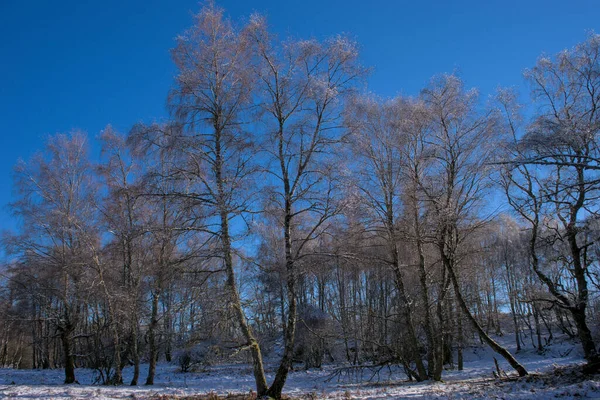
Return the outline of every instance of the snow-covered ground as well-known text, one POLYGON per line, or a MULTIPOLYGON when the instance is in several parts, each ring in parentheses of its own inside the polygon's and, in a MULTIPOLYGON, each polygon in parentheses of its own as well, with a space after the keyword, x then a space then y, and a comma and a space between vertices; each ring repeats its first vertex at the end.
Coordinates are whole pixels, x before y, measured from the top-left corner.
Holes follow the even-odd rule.
MULTIPOLYGON (((565 342, 553 346, 541 356, 528 349, 516 355, 533 376, 517 379, 503 360, 498 359, 502 368, 510 375, 511 379, 496 379, 492 376, 495 369, 491 351, 481 348, 474 348, 466 352, 465 371, 445 371, 443 383, 426 382, 422 383, 408 382, 400 370, 382 370, 377 378, 368 383, 371 373, 364 371, 362 382, 354 375, 343 375, 343 379, 327 379, 335 371, 334 367, 326 367, 322 370, 294 371, 290 373, 285 390, 286 395, 297 398, 364 399, 451 399, 474 398, 515 399, 582 398, 600 398, 600 376, 582 377, 575 368, 562 368, 582 364, 583 360, 576 344, 565 342)), ((217 394, 248 393, 255 387, 250 367, 241 365, 215 366, 204 372, 180 374, 176 365, 160 363, 153 387, 137 386, 108 387, 91 385, 95 378, 94 370, 77 369, 77 378, 81 385, 61 385, 63 378, 63 370, 22 370, 0 369, 0 398, 35 399, 99 399, 150 398, 162 395, 186 396, 212 392, 217 394)), ((131 367, 124 370, 124 380, 131 379, 131 367)), ((141 377, 145 377, 147 365, 143 367, 141 377)), ((507 343, 510 339, 506 337, 500 340, 507 343)))

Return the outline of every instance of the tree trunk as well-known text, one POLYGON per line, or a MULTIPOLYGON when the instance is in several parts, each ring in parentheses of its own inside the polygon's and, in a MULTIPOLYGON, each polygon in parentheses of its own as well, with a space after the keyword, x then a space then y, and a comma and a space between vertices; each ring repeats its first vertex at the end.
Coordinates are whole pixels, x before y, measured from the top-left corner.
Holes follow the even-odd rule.
POLYGON ((404 285, 404 281, 401 270, 397 240, 395 218, 394 205, 392 201, 394 194, 392 188, 388 187, 388 192, 386 198, 386 218, 384 222, 387 229, 388 239, 388 248, 390 253, 392 264, 392 268, 398 293, 401 311, 403 315, 404 323, 408 332, 408 343, 410 350, 410 356, 415 363, 417 370, 417 375, 415 378, 419 381, 426 380, 428 375, 420 355, 418 342, 413 322, 412 311, 404 285))
POLYGON ((65 327, 61 332, 60 336, 63 348, 64 359, 65 379, 64 384, 71 384, 76 382, 75 375, 75 358, 72 351, 72 340, 70 336, 72 329, 71 327, 65 327))
POLYGON ((223 160, 221 152, 221 132, 217 118, 214 122, 215 136, 215 159, 214 170, 217 187, 217 204, 219 211, 221 229, 220 236, 224 261, 227 277, 227 285, 237 321, 247 342, 246 345, 249 347, 253 361, 253 370, 258 397, 264 396, 268 390, 260 346, 248 324, 245 313, 243 309, 236 282, 232 256, 231 239, 229 228, 229 219, 230 215, 226 201, 226 191, 224 186, 223 167, 223 160))
POLYGON ((516 295, 515 285, 513 273, 509 264, 507 257, 506 250, 505 251, 505 260, 504 260, 506 271, 506 277, 508 289, 509 301, 510 308, 511 314, 513 320, 513 324, 515 332, 516 350, 518 352, 521 350, 520 329, 517 316, 516 305, 517 300, 516 295))
POLYGON ((534 320, 535 326, 535 330, 537 341, 537 351, 541 353, 543 349, 543 347, 541 339, 541 328, 538 308, 534 302, 532 306, 534 320))
POLYGON ((253 370, 258 397, 264 396, 267 392, 267 384, 264 369, 262 355, 259 344, 254 335, 247 321, 241 302, 235 279, 235 275, 231 251, 227 213, 222 210, 221 217, 221 239, 223 248, 225 265, 227 276, 227 287, 229 288, 232 304, 237 320, 251 353, 253 361, 253 370))
POLYGON ((457 308, 456 312, 457 336, 457 369, 462 372, 464 365, 463 351, 464 345, 464 340, 463 323, 461 313, 457 308))
MULTIPOLYGON (((295 337, 297 306, 296 299, 296 276, 294 268, 294 262, 292 254, 292 240, 291 236, 292 216, 292 209, 291 202, 287 196, 285 204, 284 232, 287 281, 288 313, 287 321, 284 333, 284 352, 274 380, 267 392, 268 395, 276 399, 280 399, 287 377, 289 370, 292 365, 292 361, 295 337)), ((285 179, 285 192, 290 194, 289 182, 285 179)))
MULTIPOLYGON (((441 380, 441 376, 437 377, 435 373, 436 368, 435 345, 431 314, 429 306, 429 290, 427 280, 427 274, 422 240, 420 230, 419 213, 416 205, 413 205, 413 219, 418 256, 419 276, 419 280, 421 288, 421 299, 423 303, 424 311, 424 323, 427 345, 427 355, 428 371, 427 371, 429 378, 436 380, 441 380)), ((417 202, 415 194, 413 201, 417 202)))
MULTIPOLYGON (((118 327, 117 329, 116 325, 113 331, 114 359, 113 358, 114 370, 113 375, 111 380, 111 384, 116 385, 123 385, 122 368, 121 361, 120 336, 118 332, 118 327)), ((115 325, 117 324, 113 322, 115 325)))
POLYGON ((138 323, 136 317, 133 322, 133 329, 131 341, 132 353, 134 365, 134 371, 132 379, 130 385, 135 387, 138 383, 140 371, 140 362, 138 340, 138 323))
POLYGON ((284 334, 284 353, 273 382, 267 392, 267 395, 279 400, 282 394, 283 388, 287 379, 287 376, 292 365, 293 350, 295 339, 296 317, 297 309, 295 291, 295 277, 293 271, 293 266, 287 266, 288 276, 287 288, 288 294, 288 312, 287 325, 284 334))
POLYGON ((156 341, 156 329, 158 325, 158 306, 160 293, 156 292, 152 294, 152 304, 151 319, 148 331, 149 353, 149 368, 147 377, 145 385, 153 385, 156 368, 157 359, 158 353, 158 347, 156 341))
POLYGON ((418 343, 414 326, 412 319, 412 312, 406 292, 397 259, 397 253, 396 255, 395 266, 394 270, 396 283, 398 290, 399 300, 401 304, 400 306, 402 310, 405 325, 408 332, 408 338, 412 360, 414 361, 417 369, 417 374, 414 378, 418 381, 426 380, 428 375, 420 355, 419 350, 418 343))
POLYGON ((172 361, 172 342, 173 338, 172 297, 172 288, 170 284, 164 292, 163 290, 164 296, 163 294, 164 329, 163 333, 164 339, 164 349, 165 359, 168 363, 172 361))
POLYGON ((581 306, 580 307, 576 307, 571 310, 571 313, 578 331, 578 335, 581 342, 586 360, 591 364, 593 363, 597 363, 600 361, 591 332, 586 322, 585 305, 581 306))
POLYGON ((451 262, 447 258, 447 256, 442 255, 445 264, 453 284, 455 290, 456 298, 464 314, 485 343, 493 350, 504 358, 517 372, 521 376, 529 375, 526 370, 514 357, 511 353, 491 338, 479 324, 470 311, 461 293, 459 283, 451 262))
POLYGON ((441 282, 439 288, 439 293, 437 301, 436 313, 438 322, 438 327, 437 334, 435 337, 435 353, 434 357, 435 361, 433 380, 437 381, 441 381, 442 377, 444 361, 444 349, 445 345, 444 341, 446 326, 446 320, 444 312, 445 304, 445 298, 451 281, 446 276, 445 271, 445 267, 442 266, 442 273, 441 282))

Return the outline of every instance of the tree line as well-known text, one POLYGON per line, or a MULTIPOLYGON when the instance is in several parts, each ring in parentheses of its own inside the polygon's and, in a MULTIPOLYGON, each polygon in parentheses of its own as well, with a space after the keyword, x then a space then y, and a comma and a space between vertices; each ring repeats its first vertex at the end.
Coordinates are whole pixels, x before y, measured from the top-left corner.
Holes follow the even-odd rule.
POLYGON ((343 365, 401 365, 411 380, 441 380, 446 367, 463 368, 463 351, 477 340, 491 347, 522 376, 528 373, 518 360, 518 351, 529 346, 540 352, 560 333, 578 340, 590 368, 598 368, 599 281, 600 95, 600 36, 590 33, 585 41, 552 57, 542 57, 525 75, 533 96, 530 104, 520 104, 515 90, 502 89, 485 101, 456 74, 436 75, 416 97, 382 98, 363 90, 368 69, 360 64, 357 44, 343 35, 320 40, 277 38, 262 15, 252 15, 243 24, 229 19, 221 8, 208 2, 195 17, 194 24, 179 37, 171 55, 178 71, 167 100, 170 118, 166 122, 136 125, 124 136, 109 126, 100 133, 101 160, 93 163, 84 132, 50 136, 41 152, 15 166, 13 214, 21 222, 17 231, 4 233, 3 243, 7 258, 0 288, 0 364, 13 367, 65 368, 65 383, 76 383, 76 367, 95 368, 101 384, 123 384, 123 368, 133 367, 132 385, 153 384, 157 360, 178 361, 183 372, 205 362, 250 362, 258 395, 280 398, 289 372, 299 361, 308 369, 328 362, 343 365), (493 338, 507 333, 514 336, 517 353, 512 354, 493 338), (278 360, 273 380, 268 383, 264 360, 278 360), (146 378, 140 377, 140 364, 150 363, 146 378))

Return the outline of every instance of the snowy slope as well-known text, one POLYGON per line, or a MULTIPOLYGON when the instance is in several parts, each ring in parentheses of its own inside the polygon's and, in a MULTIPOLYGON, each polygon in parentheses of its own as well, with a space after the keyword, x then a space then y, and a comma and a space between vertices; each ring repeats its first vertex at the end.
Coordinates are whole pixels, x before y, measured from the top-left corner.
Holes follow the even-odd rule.
MULTIPOLYGON (((378 381, 366 382, 371 374, 365 372, 362 383, 353 376, 327 381, 327 377, 334 371, 334 367, 327 367, 322 370, 291 372, 285 390, 286 395, 299 398, 378 399, 408 398, 413 399, 448 399, 471 398, 523 399, 572 398, 600 398, 600 376, 584 378, 574 369, 565 369, 561 366, 574 366, 582 364, 583 360, 575 343, 563 342, 552 347, 542 355, 527 350, 516 355, 533 376, 519 379, 514 378, 507 364, 499 359, 500 364, 513 379, 495 380, 492 375, 495 370, 492 353, 482 348, 474 348, 466 351, 465 371, 445 371, 443 383, 422 383, 406 382, 405 376, 398 370, 382 370, 378 381)), ((104 387, 90 385, 94 380, 94 371, 77 369, 77 378, 81 385, 59 385, 63 378, 61 370, 41 371, 0 369, 0 398, 35 399, 70 399, 74 398, 101 399, 144 398, 166 394, 179 396, 213 392, 218 394, 237 393, 248 393, 254 388, 250 367, 242 365, 215 366, 204 372, 182 374, 177 371, 177 366, 163 363, 159 365, 155 379, 156 385, 151 387, 139 386, 104 387)), ((131 377, 131 367, 124 371, 125 382, 131 377)), ((145 377, 147 366, 143 366, 141 377, 145 377)))

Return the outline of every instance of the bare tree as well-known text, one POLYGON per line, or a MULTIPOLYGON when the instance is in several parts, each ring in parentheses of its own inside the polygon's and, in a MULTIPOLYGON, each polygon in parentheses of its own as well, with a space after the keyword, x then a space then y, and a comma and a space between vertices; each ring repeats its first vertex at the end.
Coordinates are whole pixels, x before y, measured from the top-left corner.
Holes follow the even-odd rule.
POLYGON ((451 343, 445 343, 447 325, 445 311, 446 297, 448 290, 448 282, 443 264, 437 278, 436 289, 431 288, 436 273, 434 269, 436 262, 426 261, 430 259, 438 259, 432 252, 431 246, 436 244, 435 224, 428 209, 427 194, 421 189, 425 182, 429 166, 433 162, 430 137, 434 133, 432 129, 432 117, 423 101, 417 101, 412 103, 411 111, 404 125, 406 137, 402 147, 402 160, 403 184, 405 188, 404 201, 404 234, 410 242, 416 246, 416 252, 421 301, 424 315, 424 326, 428 349, 427 358, 428 376, 432 379, 438 381, 442 379, 445 349, 451 343), (436 320, 429 304, 436 304, 435 310, 436 320))
MULTIPOLYGON (((373 232, 384 241, 387 251, 384 260, 393 271, 403 318, 403 323, 406 327, 409 352, 408 359, 416 364, 416 371, 412 371, 412 375, 419 381, 427 379, 428 374, 420 355, 418 339, 414 325, 412 303, 405 286, 406 265, 402 265, 399 246, 400 242, 400 220, 402 216, 404 191, 403 184, 404 147, 407 140, 408 125, 413 118, 414 107, 409 101, 399 98, 384 102, 369 98, 357 98, 347 111, 347 123, 354 133, 349 139, 353 149, 353 161, 360 164, 352 178, 352 184, 360 194, 367 216, 367 229, 373 232)), ((429 349, 433 347, 429 318, 426 319, 429 349)), ((428 299, 425 303, 428 317, 428 299)), ((428 293, 425 285, 423 293, 428 293)))
POLYGON ((211 240, 216 241, 217 251, 214 255, 222 261, 227 277, 231 305, 246 342, 243 347, 249 349, 252 354, 257 393, 261 396, 268 392, 260 346, 247 320, 237 284, 234 261, 234 240, 236 232, 232 225, 239 226, 244 223, 242 218, 247 215, 251 193, 247 188, 252 187, 250 179, 254 170, 251 161, 253 147, 252 140, 244 126, 243 116, 250 104, 253 85, 250 48, 247 36, 241 33, 212 1, 197 14, 194 26, 178 39, 178 44, 171 54, 179 70, 175 86, 170 96, 170 104, 177 119, 181 122, 183 129, 178 148, 183 154, 184 163, 177 172, 192 184, 185 197, 193 201, 194 206, 206 209, 209 218, 206 229, 212 236, 211 240))
POLYGON ((600 186, 600 180, 598 176, 600 155, 599 141, 600 125, 600 35, 591 34, 587 41, 570 50, 559 53, 554 60, 542 56, 534 68, 525 73, 532 87, 533 95, 539 107, 533 122, 528 126, 526 134, 520 137, 516 128, 514 100, 504 96, 504 102, 513 136, 512 159, 511 167, 506 175, 506 190, 509 201, 515 210, 531 224, 532 232, 530 242, 533 269, 554 298, 555 304, 569 311, 573 317, 586 359, 591 363, 598 362, 598 352, 587 322, 586 310, 589 302, 588 273, 591 259, 588 255, 588 249, 591 244, 586 233, 586 219, 597 218, 598 197, 600 186), (560 258, 568 275, 559 278, 572 281, 577 289, 573 295, 564 291, 561 282, 551 278, 543 269, 536 254, 539 234, 542 227, 548 233, 545 239, 564 244, 565 254, 561 248, 560 258))
POLYGON ((332 38, 322 43, 314 40, 292 41, 282 45, 269 34, 264 18, 255 15, 252 19, 248 35, 253 41, 258 60, 256 68, 265 134, 263 138, 269 161, 266 170, 268 175, 267 182, 271 183, 270 210, 278 216, 283 238, 282 246, 285 256, 287 318, 284 327, 284 349, 282 359, 273 382, 267 393, 272 397, 280 398, 292 361, 297 313, 297 298, 298 262, 306 253, 310 244, 326 230, 329 220, 340 211, 334 199, 336 190, 332 163, 327 163, 327 157, 332 157, 335 143, 339 141, 342 113, 341 101, 351 90, 356 81, 364 71, 358 64, 356 44, 344 37, 332 38))
MULTIPOLYGON (((28 162, 20 161, 15 170, 15 182, 19 199, 11 205, 14 214, 22 221, 22 232, 9 240, 9 250, 32 267, 50 272, 56 279, 48 289, 59 302, 52 312, 51 320, 61 340, 63 351, 65 374, 65 383, 75 383, 75 356, 74 341, 90 279, 89 272, 91 256, 87 243, 98 239, 96 235, 95 188, 91 167, 87 155, 87 141, 85 135, 77 131, 69 135, 59 134, 49 138, 44 152, 36 155, 28 162)), ((38 276, 38 271, 30 270, 31 276, 38 276)), ((44 287, 51 282, 43 282, 44 287)), ((21 275, 21 280, 27 276, 21 275)))
POLYGON ((496 118, 492 112, 480 113, 476 110, 477 93, 473 91, 466 91, 461 80, 453 75, 444 75, 433 80, 430 86, 423 91, 422 96, 432 115, 435 133, 431 138, 432 157, 435 161, 430 168, 430 173, 422 188, 426 195, 437 220, 437 245, 440 257, 452 283, 458 304, 466 317, 483 340, 496 352, 505 358, 514 369, 522 376, 527 375, 527 371, 507 350, 492 339, 481 326, 470 310, 462 294, 459 276, 463 246, 466 239, 475 232, 481 223, 477 216, 477 209, 481 206, 490 171, 490 161, 494 160, 496 126, 496 118))
MULTIPOLYGON (((129 152, 124 138, 109 126, 101 133, 102 149, 105 160, 99 167, 99 172, 108 190, 106 196, 99 205, 105 229, 111 234, 111 241, 105 247, 107 262, 113 263, 113 289, 116 293, 116 307, 119 314, 112 317, 117 321, 127 321, 121 329, 128 344, 124 355, 133 357, 134 369, 131 385, 137 385, 140 371, 139 338, 142 296, 142 280, 145 275, 143 240, 147 230, 149 210, 142 194, 140 183, 144 171, 140 161, 129 152)), ((122 358, 117 353, 123 350, 115 349, 116 359, 122 358)), ((115 365, 115 369, 120 370, 122 365, 115 365)))
POLYGON ((172 284, 177 275, 184 272, 185 265, 197 257, 206 240, 198 236, 198 232, 205 229, 197 226, 205 215, 191 208, 185 194, 188 182, 177 176, 183 160, 173 145, 181 135, 181 125, 174 123, 148 125, 138 124, 129 134, 128 142, 137 156, 144 157, 146 164, 142 185, 144 189, 141 194, 146 199, 148 211, 144 249, 151 255, 150 264, 145 271, 146 278, 150 283, 151 312, 147 335, 149 344, 149 359, 150 363, 146 385, 153 385, 160 343, 160 322, 163 322, 164 329, 165 357, 170 359, 169 347, 171 342, 172 312, 169 297, 172 284), (161 316, 159 307, 162 300, 166 303, 165 312, 161 316))

